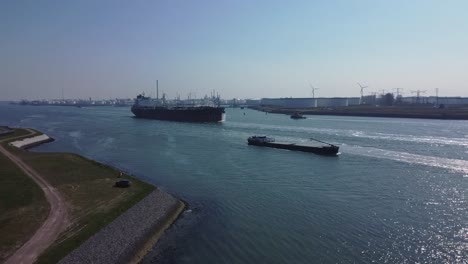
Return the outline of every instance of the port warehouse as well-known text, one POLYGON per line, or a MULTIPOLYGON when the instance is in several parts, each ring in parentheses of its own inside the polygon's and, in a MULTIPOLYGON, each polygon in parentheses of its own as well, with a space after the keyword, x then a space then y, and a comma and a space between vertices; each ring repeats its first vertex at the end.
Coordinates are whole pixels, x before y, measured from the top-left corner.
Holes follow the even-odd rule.
MULTIPOLYGON (((247 104, 251 105, 274 106, 288 108, 301 108, 324 107, 332 107, 349 106, 365 104, 376 104, 378 99, 374 96, 363 96, 362 101, 360 97, 344 97, 322 98, 263 98, 259 100, 248 100, 247 104)), ((468 97, 401 97, 401 103, 406 104, 429 104, 460 105, 468 105, 468 97)))
POLYGON ((265 98, 261 99, 261 105, 270 106, 276 106, 288 108, 299 108, 322 107, 339 106, 360 105, 360 98, 356 97, 350 98, 265 98))

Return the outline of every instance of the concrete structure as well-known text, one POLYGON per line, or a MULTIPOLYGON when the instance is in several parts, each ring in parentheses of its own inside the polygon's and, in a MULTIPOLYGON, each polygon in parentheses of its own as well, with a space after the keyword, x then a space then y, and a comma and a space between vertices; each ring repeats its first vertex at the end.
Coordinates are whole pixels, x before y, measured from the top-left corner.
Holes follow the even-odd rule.
POLYGON ((33 136, 35 137, 26 138, 22 140, 15 141, 10 143, 9 144, 18 148, 26 148, 37 145, 43 143, 48 142, 54 140, 48 136, 44 134, 43 135, 33 136))

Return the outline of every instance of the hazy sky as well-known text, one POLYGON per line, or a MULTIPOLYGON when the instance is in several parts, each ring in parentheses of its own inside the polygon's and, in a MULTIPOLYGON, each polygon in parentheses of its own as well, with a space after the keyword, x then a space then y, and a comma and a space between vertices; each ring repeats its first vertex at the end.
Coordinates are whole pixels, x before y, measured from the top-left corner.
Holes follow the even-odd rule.
POLYGON ((139 92, 155 93, 155 82, 159 79, 159 87, 171 97, 179 93, 183 99, 189 93, 200 97, 214 89, 224 98, 299 97, 311 97, 310 82, 321 90, 316 91, 316 96, 359 96, 358 82, 370 86, 369 92, 400 87, 410 96, 410 90, 427 90, 427 95, 433 95, 437 86, 441 96, 468 96, 468 1, 415 0, 393 1, 358 0, 328 1, 291 1, 213 0, 114 1, 94 0, 90 1, 2 0, 0 6, 0 100, 61 98, 62 87, 67 98, 98 98, 135 97, 139 92))

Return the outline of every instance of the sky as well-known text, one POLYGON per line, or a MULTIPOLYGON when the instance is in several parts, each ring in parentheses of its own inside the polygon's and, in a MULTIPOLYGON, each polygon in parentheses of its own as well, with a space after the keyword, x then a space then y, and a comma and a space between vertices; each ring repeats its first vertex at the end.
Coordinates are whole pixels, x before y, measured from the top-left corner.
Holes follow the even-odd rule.
POLYGON ((310 85, 320 88, 314 92, 316 97, 330 97, 361 96, 357 82, 369 86, 364 93, 390 91, 394 88, 403 88, 404 96, 412 96, 411 91, 426 90, 425 95, 435 95, 435 89, 439 87, 439 96, 468 96, 468 1, 408 0, 383 1, 377 0, 307 0, 287 1, 215 0, 211 1, 197 0, 122 1, 92 0, 69 1, 55 0, 2 0, 0 4, 0 100, 41 99, 62 98, 62 89, 65 98, 92 98, 96 99, 133 98, 141 92, 155 96, 158 79, 160 93, 165 92, 168 97, 202 97, 214 90, 224 98, 312 97, 310 85))

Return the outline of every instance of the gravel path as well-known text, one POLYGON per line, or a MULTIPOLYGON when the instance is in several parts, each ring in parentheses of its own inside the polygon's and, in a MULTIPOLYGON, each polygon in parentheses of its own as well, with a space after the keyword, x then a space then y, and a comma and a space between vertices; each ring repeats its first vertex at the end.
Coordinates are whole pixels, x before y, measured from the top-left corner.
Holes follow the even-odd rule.
MULTIPOLYGON (((19 158, 11 153, 0 145, 0 152, 2 153, 15 163, 23 172, 34 180, 41 188, 44 192, 46 198, 50 205, 50 209, 48 217, 45 221, 32 237, 9 258, 5 262, 6 264, 27 263, 33 263, 36 259, 47 247, 51 245, 61 232, 65 230, 68 225, 67 212, 65 203, 59 192, 54 188, 39 174, 19 158)), ((35 132, 29 129, 30 135, 35 134, 35 132)))
POLYGON ((67 264, 72 263, 127 263, 133 260, 136 254, 155 233, 161 231, 174 214, 178 214, 183 206, 183 203, 165 192, 156 190, 150 194, 138 203, 101 230, 64 258, 59 263, 67 264))

